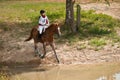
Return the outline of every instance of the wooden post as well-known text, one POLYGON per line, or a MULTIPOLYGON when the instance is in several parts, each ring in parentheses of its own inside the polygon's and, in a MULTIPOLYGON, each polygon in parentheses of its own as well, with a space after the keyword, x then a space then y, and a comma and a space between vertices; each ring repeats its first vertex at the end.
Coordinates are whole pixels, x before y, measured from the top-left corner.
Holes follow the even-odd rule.
POLYGON ((76 15, 77 13, 76 18, 76 24, 77 32, 79 30, 81 18, 81 13, 80 15, 81 11, 81 8, 79 4, 77 4, 77 10, 76 15))

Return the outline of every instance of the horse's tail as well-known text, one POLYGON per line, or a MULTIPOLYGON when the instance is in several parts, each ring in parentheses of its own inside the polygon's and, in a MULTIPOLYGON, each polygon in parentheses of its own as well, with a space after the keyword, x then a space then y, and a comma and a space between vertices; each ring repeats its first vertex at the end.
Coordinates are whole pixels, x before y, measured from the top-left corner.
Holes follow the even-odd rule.
POLYGON ((33 30, 32 28, 29 38, 26 39, 25 42, 28 41, 30 41, 32 38, 32 34, 33 30))

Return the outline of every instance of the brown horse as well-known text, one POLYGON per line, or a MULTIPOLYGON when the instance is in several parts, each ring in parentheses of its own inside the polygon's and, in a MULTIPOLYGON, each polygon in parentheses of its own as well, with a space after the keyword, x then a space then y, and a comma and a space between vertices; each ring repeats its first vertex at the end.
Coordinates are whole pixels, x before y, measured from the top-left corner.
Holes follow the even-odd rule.
POLYGON ((30 37, 24 41, 28 41, 32 39, 33 37, 34 41, 35 54, 38 54, 40 56, 38 57, 44 58, 46 54, 46 46, 49 45, 51 46, 53 51, 54 51, 55 57, 58 63, 59 63, 59 60, 56 53, 53 41, 53 38, 54 34, 58 34, 59 37, 61 35, 60 28, 57 23, 54 23, 52 24, 46 29, 44 33, 43 32, 41 36, 39 36, 39 31, 37 29, 39 28, 37 26, 33 28, 32 29, 30 35, 30 37), (38 41, 39 42, 43 44, 44 52, 44 54, 40 54, 39 50, 37 46, 38 41))

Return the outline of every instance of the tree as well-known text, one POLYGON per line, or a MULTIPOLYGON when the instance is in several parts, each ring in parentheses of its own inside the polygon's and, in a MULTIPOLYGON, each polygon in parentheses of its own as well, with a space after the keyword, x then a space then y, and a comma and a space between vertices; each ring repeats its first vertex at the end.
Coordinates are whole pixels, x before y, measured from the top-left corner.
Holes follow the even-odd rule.
POLYGON ((72 32, 76 32, 76 29, 74 17, 74 7, 73 9, 75 1, 76 0, 66 0, 66 17, 65 22, 67 26, 69 26, 72 32))
MULTIPOLYGON (((67 26, 69 26, 72 32, 77 32, 77 30, 78 26, 75 25, 74 14, 74 6, 75 0, 66 0, 66 17, 65 22, 67 26)), ((106 3, 110 6, 109 0, 105 0, 103 1, 108 2, 106 3)), ((97 0, 99 1, 101 0, 97 0)))

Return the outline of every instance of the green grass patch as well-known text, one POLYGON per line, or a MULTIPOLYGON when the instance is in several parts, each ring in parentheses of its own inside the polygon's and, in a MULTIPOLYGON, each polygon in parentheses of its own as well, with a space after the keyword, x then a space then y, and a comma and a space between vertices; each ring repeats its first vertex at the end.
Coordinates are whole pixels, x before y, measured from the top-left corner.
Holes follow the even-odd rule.
POLYGON ((31 1, 1 1, 0 4, 0 29, 7 32, 11 36, 8 36, 14 38, 18 39, 26 35, 26 34, 29 35, 31 28, 38 25, 38 22, 40 14, 39 12, 41 9, 45 9, 46 10, 46 14, 48 17, 50 21, 50 23, 52 23, 56 21, 60 21, 59 22, 64 20, 65 16, 65 3, 61 3, 49 2, 31 1))
POLYGON ((8 20, 6 21, 19 22, 30 22, 28 21, 32 22, 36 22, 36 23, 38 22, 39 12, 41 9, 45 9, 46 10, 46 14, 47 14, 51 22, 55 20, 56 19, 64 18, 65 10, 64 12, 65 7, 65 3, 59 3, 49 2, 51 3, 46 2, 26 1, 2 1, 0 4, 0 8, 1 14, 0 12, 1 16, 0 14, 1 19, 0 20, 4 21, 8 20))
POLYGON ((79 32, 74 34, 70 33, 68 33, 70 32, 65 30, 68 30, 68 27, 67 27, 63 29, 65 32, 64 36, 63 34, 63 39, 67 39, 68 42, 72 43, 80 41, 88 40, 89 44, 90 45, 96 47, 102 46, 106 45, 106 40, 103 38, 105 38, 111 41, 112 40, 114 42, 118 42, 120 41, 119 37, 116 33, 115 29, 118 28, 120 28, 120 20, 115 19, 110 16, 109 16, 105 14, 96 14, 95 11, 91 10, 87 11, 82 10, 84 11, 81 11, 81 26, 79 28, 79 32))
POLYGON ((114 28, 116 27, 120 27, 119 24, 120 26, 120 20, 114 19, 112 17, 105 14, 97 14, 93 11, 92 10, 88 11, 82 11, 81 16, 82 17, 81 22, 81 27, 80 27, 84 32, 85 30, 85 33, 93 35, 102 35, 109 34, 113 32, 114 32, 114 28))
POLYGON ((108 36, 110 40, 112 40, 113 43, 118 43, 119 42, 120 44, 120 36, 116 33, 111 33, 113 34, 109 34, 108 36))
POLYGON ((101 46, 106 45, 106 40, 102 38, 94 38, 90 40, 89 44, 92 46, 98 47, 101 46))
POLYGON ((86 48, 87 46, 84 44, 79 44, 81 45, 77 46, 77 50, 81 50, 86 48))

